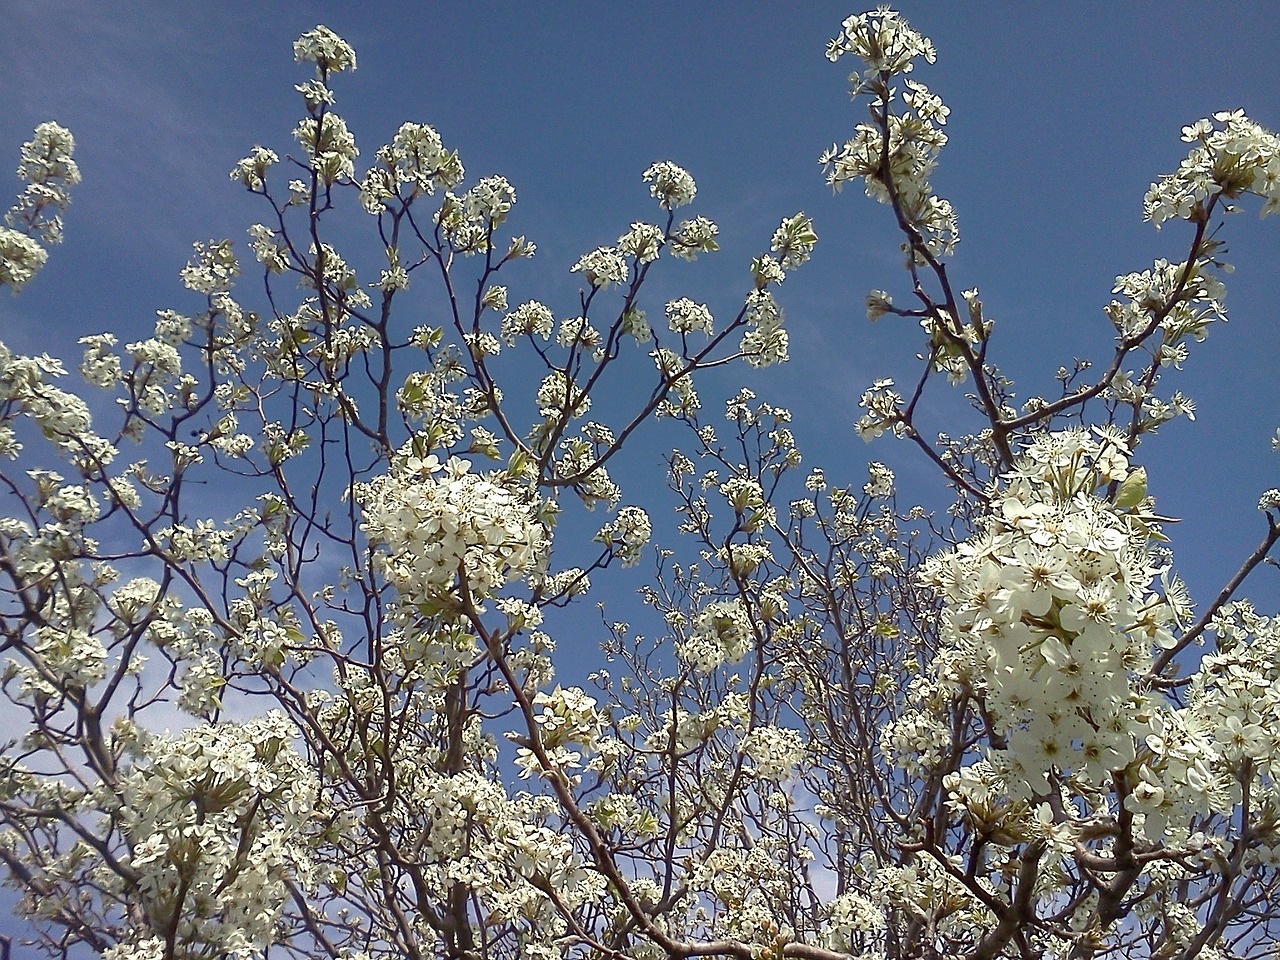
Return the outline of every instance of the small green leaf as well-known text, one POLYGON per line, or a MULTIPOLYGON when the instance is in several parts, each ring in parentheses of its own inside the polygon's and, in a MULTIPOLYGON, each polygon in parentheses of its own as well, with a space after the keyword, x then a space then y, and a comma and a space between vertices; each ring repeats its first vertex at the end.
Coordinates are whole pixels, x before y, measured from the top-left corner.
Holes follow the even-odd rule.
POLYGON ((1121 508, 1131 508, 1139 504, 1147 495, 1147 475, 1144 467, 1138 467, 1122 482, 1116 495, 1115 505, 1121 508))

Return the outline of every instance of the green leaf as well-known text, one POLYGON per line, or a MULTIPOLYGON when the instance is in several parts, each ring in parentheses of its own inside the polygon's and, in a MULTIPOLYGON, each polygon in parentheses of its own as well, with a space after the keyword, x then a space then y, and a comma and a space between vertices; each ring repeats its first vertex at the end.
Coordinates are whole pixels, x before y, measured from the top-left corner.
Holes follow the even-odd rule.
POLYGON ((1122 483, 1117 492, 1115 502, 1117 507, 1124 508, 1131 508, 1136 506, 1147 497, 1147 475, 1144 467, 1139 467, 1131 473, 1122 483))

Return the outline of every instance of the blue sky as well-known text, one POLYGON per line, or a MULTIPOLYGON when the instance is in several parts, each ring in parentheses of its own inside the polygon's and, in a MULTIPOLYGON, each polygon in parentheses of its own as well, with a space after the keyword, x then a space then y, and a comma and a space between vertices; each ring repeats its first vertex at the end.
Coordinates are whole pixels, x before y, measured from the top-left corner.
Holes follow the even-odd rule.
MULTIPOLYGON (((837 481, 861 482, 867 456, 891 462, 909 490, 936 497, 939 478, 914 451, 886 439, 866 448, 853 431, 857 397, 873 378, 914 372, 915 330, 864 321, 862 299, 872 287, 907 294, 888 211, 851 189, 833 198, 815 158, 866 114, 848 103, 845 62, 831 66, 821 54, 851 7, 829 3, 413 3, 4 0, 0 50, 6 92, 0 99, 0 170, 9 168, 35 123, 52 118, 73 129, 84 178, 67 217, 67 240, 20 298, 0 297, 0 338, 19 350, 77 358, 76 337, 109 329, 128 337, 145 335, 158 308, 197 309, 175 278, 194 240, 243 235, 264 211, 226 178, 231 165, 258 143, 286 152, 302 106, 292 86, 310 74, 291 60, 292 39, 322 21, 356 46, 360 70, 335 82, 338 104, 368 159, 405 119, 433 124, 475 177, 503 173, 520 195, 510 226, 540 245, 512 304, 536 297, 567 311, 578 285, 567 269, 582 252, 615 239, 632 220, 657 217, 639 175, 653 159, 674 159, 699 179, 698 212, 721 226, 722 252, 693 265, 675 264, 655 282, 654 314, 668 296, 690 296, 726 313, 741 300, 749 257, 765 247, 779 218, 804 209, 822 237, 813 260, 780 290, 792 338, 792 364, 739 378, 766 399, 793 407, 805 457, 837 481)), ((952 273, 962 287, 978 286, 997 326, 992 354, 1025 394, 1052 390, 1052 372, 1073 356, 1109 357, 1112 331, 1102 313, 1115 275, 1183 256, 1189 234, 1173 223, 1158 233, 1140 220, 1142 192, 1184 154, 1179 128, 1212 111, 1240 107, 1268 128, 1280 128, 1280 31, 1265 4, 1172 2, 1036 2, 901 3, 905 16, 936 43, 940 61, 919 74, 953 109, 936 187, 958 207, 962 240, 952 273)), ((1256 496, 1280 480, 1269 438, 1280 422, 1277 385, 1280 219, 1258 222, 1255 207, 1227 221, 1229 326, 1214 331, 1170 381, 1199 402, 1198 423, 1173 425, 1141 450, 1162 512, 1186 518, 1172 533, 1179 568, 1206 602, 1263 533, 1256 496)), ((961 431, 962 393, 940 388, 925 409, 925 429, 961 431)), ((1263 571, 1246 589, 1267 612, 1276 609, 1274 571, 1263 571)), ((653 434, 631 463, 656 471, 670 436, 653 434)))

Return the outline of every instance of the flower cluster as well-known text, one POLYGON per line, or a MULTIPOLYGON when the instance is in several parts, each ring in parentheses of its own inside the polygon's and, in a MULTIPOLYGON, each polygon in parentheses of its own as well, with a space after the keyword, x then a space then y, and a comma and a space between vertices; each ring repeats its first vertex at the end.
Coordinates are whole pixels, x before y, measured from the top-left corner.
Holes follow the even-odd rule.
POLYGON ((763 488, 758 481, 744 477, 732 477, 719 486, 719 492, 725 499, 737 518, 739 527, 745 532, 754 532, 773 522, 775 517, 773 508, 766 500, 763 488))
POLYGON ((783 325, 783 311, 777 300, 769 291, 761 289, 752 291, 748 296, 745 308, 745 317, 748 327, 742 338, 740 349, 749 364, 755 367, 765 367, 784 362, 789 358, 789 336, 783 325))
POLYGON ((609 552, 620 559, 624 567, 630 567, 638 563, 651 536, 652 530, 648 515, 642 508, 635 506, 627 506, 620 509, 615 519, 603 525, 594 540, 605 545, 609 552))
POLYGON ((1219 637, 1216 650, 1204 656, 1190 680, 1183 707, 1168 705, 1156 711, 1137 763, 1129 771, 1130 791, 1124 802, 1128 809, 1143 816, 1143 830, 1150 841, 1193 842, 1186 825, 1215 815, 1229 820, 1247 795, 1252 808, 1247 863, 1280 863, 1280 750, 1275 731, 1280 728, 1280 620, 1257 614, 1249 602, 1227 604, 1214 619, 1213 628, 1219 637))
POLYGON ((624 283, 629 275, 626 260, 612 247, 599 247, 584 255, 575 263, 570 272, 581 273, 591 286, 601 288, 624 283))
POLYGON ((1162 365, 1184 359, 1174 352, 1186 337, 1204 341, 1208 325, 1226 318, 1221 302, 1226 291, 1210 257, 1205 256, 1192 265, 1156 260, 1151 270, 1131 273, 1117 277, 1112 292, 1125 295, 1126 301, 1112 301, 1104 310, 1122 338, 1137 338, 1155 322, 1163 332, 1160 360, 1162 365))
POLYGON ((319 118, 309 117, 302 119, 294 132, 294 136, 310 162, 310 167, 324 185, 330 186, 341 180, 348 180, 354 176, 354 162, 359 153, 355 140, 343 119, 335 113, 325 112, 319 118))
POLYGON ((1216 112, 1211 119, 1202 119, 1182 129, 1182 140, 1194 145, 1176 171, 1157 180, 1149 189, 1144 200, 1144 214, 1157 228, 1170 219, 1203 221, 1209 199, 1220 196, 1229 200, 1247 193, 1255 194, 1265 201, 1261 212, 1263 216, 1280 211, 1280 137, 1248 119, 1242 111, 1216 112))
POLYGON ((458 185, 464 177, 464 169, 457 152, 446 150, 437 132, 426 124, 406 123, 401 125, 391 143, 379 148, 376 156, 380 165, 370 169, 361 183, 361 202, 367 212, 375 215, 383 211, 388 201, 399 196, 401 186, 408 185, 413 194, 432 194, 437 188, 447 190, 458 185))
POLYGON ((47 260, 46 246, 58 244, 62 238, 61 214, 70 202, 69 188, 80 182, 79 168, 73 158, 74 140, 70 132, 56 123, 46 122, 37 126, 32 139, 23 144, 17 173, 27 184, 5 216, 5 226, 0 227, 0 285, 8 285, 15 293, 35 276, 47 260))
POLYGON ((528 301, 506 315, 501 322, 501 336, 505 343, 511 347, 519 336, 538 336, 544 341, 550 338, 554 325, 554 316, 548 307, 536 301, 528 301))
POLYGON ((1081 782, 1106 785, 1112 773, 1127 768, 1150 727, 1154 703, 1135 681, 1151 666, 1153 649, 1171 646, 1175 607, 1151 589, 1156 567, 1148 542, 1157 531, 1143 483, 1122 487, 1131 475, 1125 442, 1115 434, 1069 431, 1042 437, 1030 445, 1007 480, 978 534, 955 550, 928 559, 920 576, 943 597, 946 650, 935 663, 937 679, 972 691, 982 699, 1000 750, 993 750, 1007 774, 1010 794, 1044 794, 1054 774, 1072 773, 1081 782), (1115 502, 1104 495, 1112 483, 1125 491, 1115 502))
POLYGON ((189 290, 210 296, 230 290, 239 271, 239 265, 235 256, 233 244, 228 240, 193 243, 194 255, 179 274, 183 284, 189 290))
POLYGON ((36 126, 32 140, 23 143, 17 174, 27 185, 5 217, 8 226, 48 245, 60 243, 62 223, 59 215, 70 203, 69 189, 80 182, 79 168, 73 157, 75 143, 70 131, 54 122, 45 122, 36 126))
POLYGON ((19 417, 29 418, 39 431, 67 457, 87 471, 94 471, 111 462, 118 453, 112 444, 92 431, 92 418, 87 404, 79 396, 55 386, 53 381, 65 375, 65 369, 60 361, 45 355, 30 357, 15 354, 0 342, 0 451, 9 458, 15 458, 23 448, 14 425, 19 417))
POLYGON ((818 239, 810 219, 801 212, 784 219, 772 237, 770 250, 776 255, 779 264, 783 270, 791 270, 807 262, 818 239))
POLYGON ((499 474, 483 475, 471 472, 471 463, 454 458, 443 464, 433 455, 424 460, 411 456, 400 457, 391 472, 357 488, 356 496, 364 511, 364 529, 372 543, 386 547, 381 563, 406 604, 451 607, 467 598, 481 601, 512 580, 535 573, 544 562, 548 544, 545 531, 536 516, 536 504, 499 474))
POLYGON ((589 411, 591 403, 590 395, 577 384, 569 374, 561 370, 555 370, 544 378, 538 389, 536 396, 540 416, 546 420, 560 421, 566 417, 573 419, 581 417, 589 411))
POLYGON ((824 946, 838 952, 857 955, 861 951, 863 936, 880 932, 885 926, 884 912, 866 897, 858 893, 850 892, 836 897, 826 905, 826 918, 828 926, 824 932, 824 946))
POLYGON ((743 754, 752 761, 751 772, 757 778, 777 782, 787 780, 802 762, 806 753, 804 740, 798 732, 792 729, 763 724, 751 730, 743 740, 740 748, 743 754))
POLYGON ((864 80, 876 79, 883 74, 897 75, 911 72, 918 57, 932 64, 936 58, 936 52, 931 41, 910 27, 898 12, 881 6, 876 11, 850 17, 843 21, 841 33, 827 44, 826 53, 828 61, 835 62, 845 54, 852 54, 864 62, 865 70, 861 75, 864 80))
POLYGON ((354 49, 331 29, 323 25, 319 25, 300 36, 293 46, 295 63, 314 62, 322 76, 329 72, 339 72, 356 69, 356 55, 354 49))
POLYGON ((877 379, 870 388, 862 394, 860 404, 866 412, 856 423, 857 432, 865 442, 880 437, 888 428, 897 432, 901 419, 900 409, 903 398, 893 389, 894 383, 892 379, 877 379))
POLYGON ((650 184, 651 195, 657 199, 663 209, 671 210, 691 203, 696 195, 696 185, 693 177, 684 169, 669 161, 661 161, 653 164, 645 170, 643 176, 644 182, 650 184))
POLYGON ((265 189, 265 178, 270 167, 279 162, 279 156, 272 150, 257 146, 252 153, 240 160, 230 172, 230 179, 239 182, 252 191, 261 191, 265 189))
POLYGON ((664 347, 659 347, 651 353, 659 372, 674 398, 668 397, 659 408, 660 415, 672 416, 686 415, 695 411, 700 407, 700 401, 694 388, 692 376, 688 369, 693 366, 675 352, 664 347))
POLYGON ((868 465, 868 481, 863 487, 863 491, 867 496, 875 498, 885 498, 893 495, 895 476, 891 469, 882 463, 871 461, 868 465))
MULTIPOLYGON (((603 728, 603 718, 596 708, 596 701, 578 687, 563 688, 558 684, 551 692, 541 691, 534 696, 534 706, 541 708, 536 718, 538 732, 541 744, 556 768, 565 770, 577 767, 582 759, 582 753, 569 749, 571 743, 589 751, 594 748, 603 728)), ((531 749, 523 747, 518 751, 516 762, 524 778, 543 771, 541 762, 531 749)))
POLYGON ((674 332, 682 334, 695 331, 710 335, 713 331, 714 320, 710 311, 706 305, 696 303, 688 298, 681 298, 667 302, 665 310, 669 328, 674 332))
POLYGON ((917 58, 932 63, 936 57, 931 42, 909 26, 896 12, 882 7, 878 11, 846 19, 841 34, 828 45, 827 56, 833 62, 848 52, 862 60, 865 70, 851 74, 854 97, 867 93, 876 99, 872 122, 858 125, 853 138, 823 154, 821 161, 828 169, 828 182, 837 190, 850 180, 864 179, 867 196, 894 205, 923 241, 926 250, 934 256, 952 251, 958 240, 958 228, 951 203, 933 194, 930 178, 947 139, 942 130, 950 110, 924 85, 908 78, 902 113, 890 110, 898 92, 890 85, 891 79, 910 73, 917 58))
POLYGON ((252 956, 273 941, 290 880, 305 886, 310 883, 311 859, 306 847, 317 790, 315 774, 287 744, 293 734, 292 725, 279 713, 244 722, 195 727, 176 738, 154 735, 146 739, 142 757, 122 779, 119 812, 130 847, 128 866, 143 901, 148 927, 137 933, 174 931, 183 943, 238 957, 252 956))
POLYGON ((48 253, 37 241, 22 233, 5 227, 0 227, 0 284, 7 285, 15 292, 34 278, 47 261, 48 253))
POLYGON ((693 629, 677 647, 680 658, 701 672, 707 673, 726 663, 736 663, 755 647, 755 637, 747 609, 739 597, 731 600, 713 601, 706 604, 696 618, 693 629))
POLYGON ((664 241, 663 231, 655 225, 643 222, 634 222, 628 231, 619 237, 616 250, 625 257, 633 257, 639 266, 657 260, 664 241))
POLYGON ((487 231, 491 231, 504 222, 508 214, 515 204, 516 198, 514 187, 502 176, 492 176, 480 179, 462 195, 462 205, 468 219, 479 222, 487 231))
POLYGON ((547 798, 525 794, 510 797, 500 783, 478 771, 467 770, 451 776, 439 775, 412 753, 396 757, 402 800, 396 812, 397 826, 422 884, 442 899, 460 887, 483 906, 485 923, 501 928, 514 927, 529 957, 554 957, 553 943, 566 934, 566 923, 555 907, 577 908, 600 901, 603 893, 603 878, 586 868, 565 833, 555 829, 547 798))
POLYGON ((672 254, 682 260, 694 261, 699 253, 712 252, 718 250, 718 228, 715 223, 704 217, 699 216, 689 220, 681 221, 674 233, 668 239, 672 254))

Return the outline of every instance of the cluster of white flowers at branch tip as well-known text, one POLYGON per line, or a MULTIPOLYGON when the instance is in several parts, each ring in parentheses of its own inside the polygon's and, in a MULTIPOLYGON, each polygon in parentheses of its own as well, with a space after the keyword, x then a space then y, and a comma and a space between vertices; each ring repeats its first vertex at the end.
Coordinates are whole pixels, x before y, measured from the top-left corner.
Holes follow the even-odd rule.
POLYGON ((357 487, 355 496, 365 512, 364 528, 371 542, 386 548, 380 560, 405 604, 411 607, 455 609, 470 601, 478 603, 512 580, 539 572, 545 563, 548 544, 546 533, 536 514, 536 503, 504 474, 474 474, 468 461, 453 458, 442 464, 434 454, 424 459, 402 454, 389 473, 357 487))
POLYGON ((868 482, 863 486, 863 490, 866 495, 873 498, 885 498, 893 496, 895 476, 892 470, 882 463, 871 461, 868 465, 868 482))
POLYGON ((381 166, 370 168, 361 184, 361 203, 369 214, 379 214, 396 198, 402 199, 401 188, 407 184, 411 190, 410 198, 419 194, 431 194, 437 189, 452 189, 464 179, 464 169, 457 151, 447 151, 435 129, 425 124, 404 123, 390 143, 378 149, 377 158, 381 166))
POLYGON ((860 59, 865 69, 850 74, 853 96, 868 95, 873 99, 872 122, 859 124, 852 139, 825 152, 820 159, 828 171, 828 181, 837 191, 848 181, 863 178, 867 195, 881 202, 894 205, 931 256, 951 253, 958 241, 958 228, 951 202, 934 195, 929 179, 947 138, 941 127, 945 125, 950 110, 923 84, 907 78, 903 112, 894 114, 891 108, 898 94, 891 81, 912 71, 916 58, 932 63, 936 57, 932 43, 915 30, 894 11, 881 7, 877 11, 845 19, 841 34, 829 43, 826 56, 833 62, 848 53, 860 59))
POLYGON ((896 434, 901 428, 901 418, 900 407, 903 399, 893 388, 894 382, 891 378, 878 379, 861 397, 860 404, 866 412, 856 423, 857 432, 864 441, 870 441, 881 436, 888 429, 892 429, 896 434))
POLYGON ((616 517, 602 526, 594 540, 603 544, 610 554, 620 559, 624 567, 630 567, 636 565, 642 557, 644 548, 649 542, 652 531, 651 523, 647 513, 642 508, 635 506, 627 506, 620 509, 616 517))
POLYGON ((698 253, 709 253, 718 250, 718 227, 713 221, 701 216, 697 216, 690 220, 681 221, 674 233, 668 238, 672 253, 675 257, 688 261, 696 260, 698 253))
POLYGON ((771 253, 759 255, 752 260, 751 269, 754 287, 747 296, 743 316, 747 326, 740 344, 740 351, 748 363, 755 367, 764 367, 788 361, 789 337, 783 325, 783 310, 769 287, 784 282, 788 271, 807 262, 818 239, 810 219, 802 211, 783 220, 771 239, 771 253))
POLYGON ((250 154, 236 163, 229 175, 232 180, 240 183, 252 191, 264 191, 267 172, 272 166, 280 161, 276 152, 258 145, 250 154))
POLYGON ((180 278, 187 289, 210 296, 229 291, 239 273, 239 266, 232 243, 228 240, 193 243, 194 255, 180 273, 180 278))
POLYGON ((920 575, 944 598, 944 650, 933 665, 935 681, 980 695, 999 746, 990 753, 1007 778, 1005 789, 1016 798, 1047 793, 1052 775, 1070 773, 1082 782, 1105 787, 1113 772, 1127 768, 1147 733, 1156 704, 1137 682, 1151 666, 1153 649, 1169 648, 1179 609, 1151 588, 1157 565, 1147 544, 1158 531, 1145 490, 1145 473, 1130 470, 1124 439, 1106 431, 1095 437, 1079 430, 1045 436, 1030 446, 1002 489, 978 535, 953 551, 928 559, 920 575), (1120 490, 1113 501, 1104 496, 1113 483, 1120 490))
POLYGON ((650 186, 651 195, 658 200, 662 209, 671 210, 691 203, 696 195, 696 184, 692 176, 684 169, 669 161, 658 161, 645 170, 643 178, 650 186))
POLYGON ((354 49, 331 29, 323 25, 319 25, 305 33, 294 42, 293 49, 295 61, 299 63, 310 62, 315 63, 322 79, 327 72, 339 72, 356 69, 356 55, 354 49))
POLYGON ((659 415, 664 416, 688 415, 700 408, 700 400, 694 387, 692 377, 688 370, 692 365, 687 363, 679 354, 665 347, 659 347, 650 354, 659 372, 669 386, 669 395, 659 407, 659 415))
MULTIPOLYGON (((503 223, 516 202, 516 190, 503 176, 482 178, 460 196, 447 192, 436 216, 436 222, 455 249, 467 256, 486 252, 491 249, 493 231, 503 223)), ((533 245, 521 245, 514 241, 508 257, 532 256, 533 245)), ((459 181, 463 170, 459 162, 455 169, 447 169, 445 179, 451 178, 455 172, 459 181)))
POLYGON ((1182 140, 1195 145, 1174 173, 1161 177, 1149 189, 1144 200, 1144 215, 1158 228, 1171 218, 1203 222, 1207 215, 1207 203, 1212 198, 1234 199, 1246 193, 1257 195, 1265 201, 1261 209, 1262 217, 1280 211, 1280 137, 1248 119, 1241 110, 1215 113, 1212 120, 1205 118, 1183 128, 1182 140))
POLYGON ((522 336, 532 337, 536 336, 545 341, 550 338, 555 322, 551 310, 538 301, 528 301, 506 315, 501 322, 501 337, 508 346, 513 346, 518 338, 522 336))
POLYGON ((665 311, 670 331, 683 334, 695 331, 709 335, 713 333, 714 320, 709 308, 705 305, 696 303, 688 298, 681 298, 667 302, 665 311))
POLYGON ((778 265, 783 271, 795 269, 809 260, 818 238, 810 219, 801 212, 783 220, 773 235, 770 249, 775 254, 778 265))
POLYGON ((545 420, 577 419, 583 416, 590 410, 591 400, 589 394, 575 383, 571 375, 561 370, 555 370, 544 378, 536 394, 539 414, 545 420))
POLYGON ((617 284, 622 284, 627 280, 628 270, 626 260, 612 247, 604 246, 581 256, 569 272, 581 273, 591 287, 604 288, 617 284))
MULTIPOLYGON (((573 349, 586 348, 591 351, 591 355, 597 364, 603 357, 602 345, 604 340, 602 334, 585 316, 570 316, 562 319, 556 332, 555 342, 560 346, 573 349)), ((496 354, 500 348, 495 337, 489 353, 496 354)), ((482 340, 493 335, 481 333, 477 339, 482 340)), ((477 338, 475 334, 466 334, 468 338, 477 338)), ((639 318, 643 321, 642 311, 639 318)))
POLYGON ((68 130, 53 122, 45 122, 37 126, 32 139, 23 144, 17 173, 27 184, 5 216, 5 226, 0 227, 0 285, 8 285, 14 294, 35 276, 48 260, 46 246, 59 244, 62 239, 62 213, 70 202, 69 188, 80 182, 79 168, 73 158, 74 139, 68 130))
POLYGON ((747 610, 740 597, 728 600, 718 600, 707 603, 699 613, 689 634, 677 646, 679 657, 700 672, 708 673, 727 663, 736 663, 755 647, 755 637, 747 610))
MULTIPOLYGON (((936 53, 932 42, 911 28, 901 17, 899 13, 883 5, 875 11, 848 17, 843 21, 841 33, 827 44, 826 58, 833 63, 848 52, 863 60, 866 68, 861 77, 867 81, 877 80, 881 74, 904 74, 912 71, 915 58, 922 58, 929 63, 935 62, 936 53)), ((858 73, 850 77, 856 82, 858 73)))

